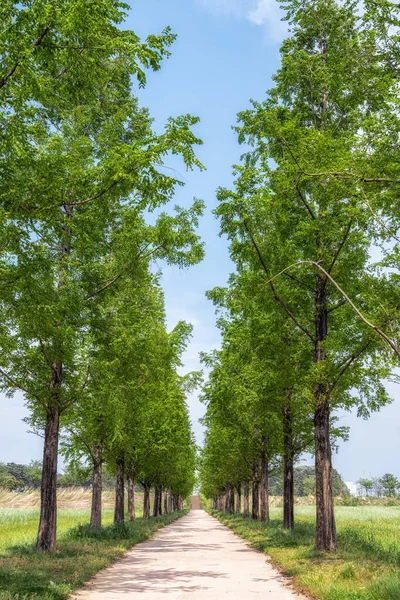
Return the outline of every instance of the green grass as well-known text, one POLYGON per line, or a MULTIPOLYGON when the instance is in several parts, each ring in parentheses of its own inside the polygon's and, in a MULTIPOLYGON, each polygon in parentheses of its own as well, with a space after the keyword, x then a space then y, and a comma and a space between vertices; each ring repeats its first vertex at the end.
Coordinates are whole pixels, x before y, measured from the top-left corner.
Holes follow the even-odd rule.
POLYGON ((147 539, 158 529, 178 518, 185 513, 177 513, 147 520, 139 518, 134 523, 128 523, 123 527, 113 527, 112 522, 113 512, 109 510, 103 512, 103 522, 105 526, 101 533, 93 533, 88 526, 89 510, 60 510, 58 518, 58 534, 57 551, 52 555, 37 553, 34 548, 38 524, 38 510, 8 510, 0 510, 0 600, 64 600, 75 590, 105 566, 122 556, 125 551, 139 542, 147 539))
POLYGON ((271 510, 271 524, 265 524, 246 519, 239 515, 227 515, 210 511, 242 537, 250 541, 255 548, 267 553, 282 569, 284 573, 292 577, 294 585, 298 590, 310 593, 319 600, 400 600, 400 507, 379 507, 375 506, 355 507, 337 507, 336 511, 339 549, 335 555, 314 552, 315 507, 297 507, 296 514, 296 528, 294 532, 288 532, 282 529, 282 510, 277 508, 271 510))

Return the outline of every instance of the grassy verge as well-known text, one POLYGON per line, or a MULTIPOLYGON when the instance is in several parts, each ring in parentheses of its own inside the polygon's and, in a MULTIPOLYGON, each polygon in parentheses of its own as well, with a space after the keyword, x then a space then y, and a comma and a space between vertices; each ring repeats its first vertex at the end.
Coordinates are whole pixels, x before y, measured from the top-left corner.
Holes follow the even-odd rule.
POLYGON ((271 523, 265 524, 249 519, 244 519, 242 515, 227 515, 213 511, 209 511, 242 537, 251 542, 252 546, 268 554, 276 564, 280 566, 286 575, 293 576, 293 583, 298 590, 309 593, 319 600, 400 600, 400 507, 340 507, 336 508, 339 550, 336 556, 314 552, 315 511, 314 507, 301 507, 297 509, 295 532, 285 532, 282 527, 282 510, 273 508, 271 523))
POLYGON ((55 554, 49 555, 36 553, 33 544, 37 531, 38 515, 37 511, 0 511, 0 600, 64 600, 75 590, 105 566, 122 556, 126 550, 138 543, 147 539, 158 529, 170 523, 183 515, 185 511, 147 520, 139 519, 122 527, 112 526, 112 511, 106 511, 102 519, 106 525, 100 533, 93 533, 87 525, 89 512, 72 510, 60 511, 58 522, 58 546, 55 554))

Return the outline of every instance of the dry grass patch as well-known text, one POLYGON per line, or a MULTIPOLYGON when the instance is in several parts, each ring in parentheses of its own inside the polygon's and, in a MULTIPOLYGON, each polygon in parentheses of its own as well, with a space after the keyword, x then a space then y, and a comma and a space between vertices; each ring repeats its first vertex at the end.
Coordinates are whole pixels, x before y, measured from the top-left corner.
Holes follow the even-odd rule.
MULTIPOLYGON (((0 509, 40 509, 40 490, 32 490, 24 492, 16 492, 0 489, 0 509)), ((86 488, 60 488, 57 492, 57 501, 59 510, 89 510, 91 506, 91 490, 86 488)), ((103 490, 103 509, 113 509, 115 501, 115 490, 103 490)), ((142 510, 143 506, 143 493, 135 493, 135 499, 137 506, 137 510, 142 510)))

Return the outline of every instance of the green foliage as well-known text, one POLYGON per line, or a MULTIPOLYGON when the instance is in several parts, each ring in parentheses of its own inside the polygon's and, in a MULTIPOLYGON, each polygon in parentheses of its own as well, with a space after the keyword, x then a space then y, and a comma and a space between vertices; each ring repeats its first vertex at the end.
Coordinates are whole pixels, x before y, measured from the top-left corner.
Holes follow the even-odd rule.
POLYGON ((400 489, 400 483, 398 479, 392 474, 387 473, 381 477, 381 482, 382 486, 384 495, 388 497, 392 497, 396 495, 396 491, 400 489))

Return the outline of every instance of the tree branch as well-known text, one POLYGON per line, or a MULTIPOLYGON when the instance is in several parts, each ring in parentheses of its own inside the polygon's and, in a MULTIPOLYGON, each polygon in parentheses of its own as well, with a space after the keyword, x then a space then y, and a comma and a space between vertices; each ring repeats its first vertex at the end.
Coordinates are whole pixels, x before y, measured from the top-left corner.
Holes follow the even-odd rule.
POLYGON ((353 217, 350 221, 345 233, 340 244, 336 253, 328 270, 328 273, 331 273, 342 250, 349 236, 353 222, 353 217))
POLYGON ((108 282, 100 288, 95 291, 88 296, 87 295, 86 300, 92 299, 93 298, 97 295, 111 287, 117 281, 122 277, 122 272, 114 277, 108 282))
POLYGON ((77 433, 77 432, 70 428, 66 427, 65 430, 69 432, 70 434, 74 436, 83 443, 83 444, 86 448, 93 462, 95 461, 95 456, 92 451, 90 446, 83 436, 77 433))
POLYGON ((315 293, 315 289, 311 286, 301 280, 290 274, 286 272, 285 275, 289 278, 296 282, 314 293, 315 293))
POLYGON ((310 206, 306 200, 298 185, 298 182, 296 182, 296 188, 297 192, 303 203, 310 215, 313 220, 316 220, 316 217, 310 206))
POLYGON ((294 263, 270 279, 269 283, 293 267, 304 264, 311 264, 320 270, 331 282, 350 305, 353 310, 366 325, 377 333, 393 350, 398 357, 400 357, 400 351, 392 340, 378 327, 369 321, 367 319, 355 305, 344 291, 326 270, 318 263, 314 261, 299 261, 294 263))
POLYGON ((395 179, 384 177, 364 177, 360 175, 353 173, 344 171, 344 172, 337 171, 328 172, 312 173, 308 173, 304 171, 300 173, 306 177, 315 178, 323 177, 325 178, 330 176, 339 178, 340 179, 355 179, 362 182, 367 183, 387 183, 400 184, 400 179, 395 179))
POLYGON ((347 360, 334 381, 328 389, 326 397, 327 401, 329 399, 335 388, 341 378, 347 371, 350 367, 368 348, 372 344, 371 339, 361 347, 359 351, 355 353, 347 360))
MULTIPOLYGON (((23 56, 21 59, 17 60, 9 72, 4 75, 0 81, 0 89, 4 87, 15 72, 20 64, 27 56, 23 56)), ((50 22, 44 30, 34 42, 31 47, 34 48, 40 45, 42 41, 49 31, 51 25, 50 22)))
POLYGON ((346 299, 342 299, 340 302, 332 307, 327 311, 329 314, 333 312, 342 306, 347 303, 347 301, 346 299))
POLYGON ((118 184, 118 181, 114 181, 112 184, 97 194, 91 197, 81 201, 73 202, 69 202, 68 205, 71 206, 80 206, 91 202, 101 197, 107 193, 112 189, 118 184))
MULTIPOLYGON (((117 281, 121 278, 122 278, 127 269, 126 269, 121 273, 119 274, 114 277, 108 282, 103 286, 88 296, 87 296, 86 300, 88 300, 92 298, 111 287, 117 281)), ((139 255, 138 256, 136 260, 143 260, 149 257, 153 254, 158 250, 164 246, 161 244, 143 256, 139 255)))
POLYGON ((34 393, 30 391, 15 380, 8 374, 2 369, 0 367, 0 374, 6 379, 16 388, 33 397, 44 407, 46 407, 46 403, 38 396, 34 393))
POLYGON ((281 306, 287 314, 292 320, 300 330, 302 330, 313 343, 315 343, 314 337, 311 334, 304 326, 302 326, 294 314, 290 310, 286 305, 282 298, 277 294, 275 286, 273 284, 273 277, 271 280, 270 273, 268 267, 265 262, 260 250, 252 234, 247 225, 246 220, 244 220, 244 225, 247 232, 257 253, 260 262, 269 280, 268 283, 270 286, 275 299, 281 306))

